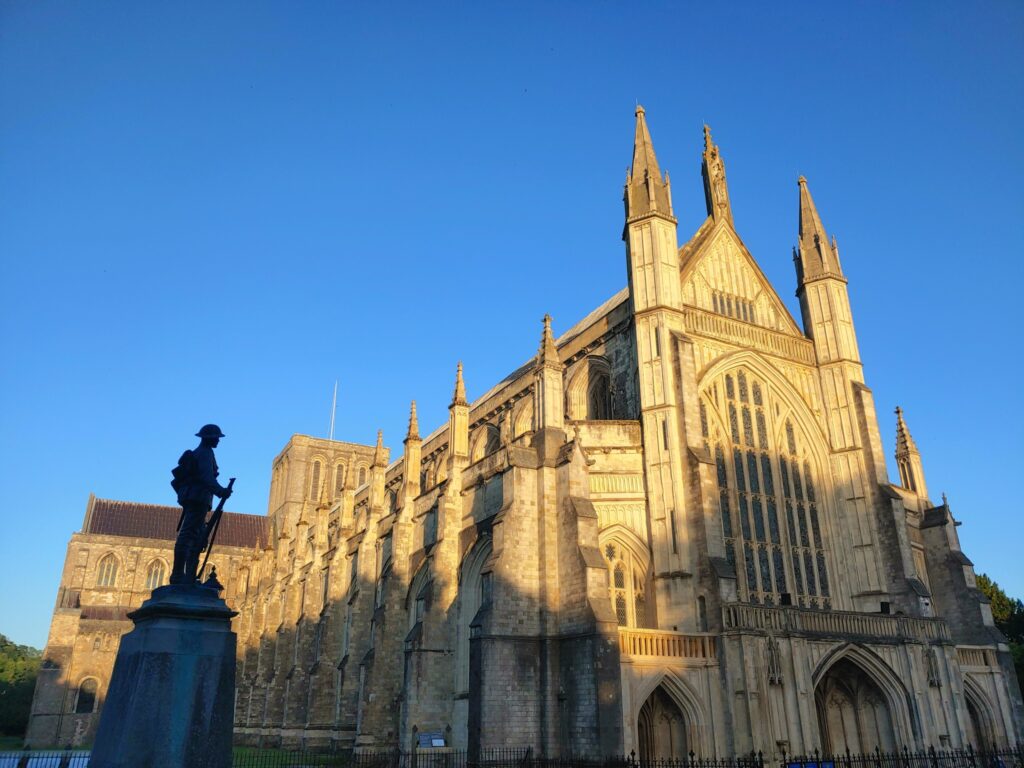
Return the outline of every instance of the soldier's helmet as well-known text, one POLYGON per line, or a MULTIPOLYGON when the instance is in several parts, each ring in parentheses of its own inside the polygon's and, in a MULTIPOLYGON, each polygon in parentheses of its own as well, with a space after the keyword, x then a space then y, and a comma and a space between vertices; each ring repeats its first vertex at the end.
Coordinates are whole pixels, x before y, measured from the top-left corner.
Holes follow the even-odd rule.
POLYGON ((195 435, 204 438, 210 438, 214 437, 221 438, 225 436, 218 426, 214 424, 205 424, 195 435))

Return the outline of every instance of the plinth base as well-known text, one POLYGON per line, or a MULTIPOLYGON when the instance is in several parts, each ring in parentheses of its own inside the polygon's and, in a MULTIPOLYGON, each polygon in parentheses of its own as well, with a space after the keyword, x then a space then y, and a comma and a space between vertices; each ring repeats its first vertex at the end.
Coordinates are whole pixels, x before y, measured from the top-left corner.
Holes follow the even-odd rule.
POLYGON ((160 586, 138 610, 129 614, 136 628, 122 637, 90 760, 90 768, 231 768, 235 689, 236 637, 229 624, 234 615, 215 589, 196 584, 160 586))

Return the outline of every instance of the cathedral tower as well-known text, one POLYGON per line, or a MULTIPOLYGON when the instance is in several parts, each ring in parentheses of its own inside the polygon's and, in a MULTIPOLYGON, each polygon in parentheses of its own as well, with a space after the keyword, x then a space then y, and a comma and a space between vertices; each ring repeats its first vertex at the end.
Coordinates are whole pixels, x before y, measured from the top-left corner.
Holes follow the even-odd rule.
POLYGON ((682 331, 677 224, 673 212, 669 177, 660 171, 642 106, 636 107, 636 121, 633 159, 625 187, 626 221, 624 235, 627 252, 629 286, 635 322, 635 335, 646 482, 648 493, 648 521, 655 574, 675 574, 673 578, 656 579, 658 624, 678 626, 693 621, 692 596, 683 592, 684 579, 693 573, 688 544, 680 540, 686 533, 680 516, 684 507, 683 450, 685 443, 680 433, 678 388, 670 351, 673 335, 682 331))

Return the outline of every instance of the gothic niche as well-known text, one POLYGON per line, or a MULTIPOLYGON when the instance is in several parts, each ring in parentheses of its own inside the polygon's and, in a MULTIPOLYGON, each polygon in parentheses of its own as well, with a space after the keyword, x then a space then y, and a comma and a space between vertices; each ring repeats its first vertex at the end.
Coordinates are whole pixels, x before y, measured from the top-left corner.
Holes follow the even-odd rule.
POLYGON ((641 762, 654 760, 686 757, 688 752, 685 719, 679 707, 665 691, 662 687, 658 686, 651 694, 641 708, 638 719, 638 735, 639 757, 641 762))
POLYGON ((891 713, 882 690, 860 667, 845 658, 835 664, 817 686, 815 696, 824 751, 832 754, 873 752, 877 747, 884 751, 892 751, 897 747, 891 713))

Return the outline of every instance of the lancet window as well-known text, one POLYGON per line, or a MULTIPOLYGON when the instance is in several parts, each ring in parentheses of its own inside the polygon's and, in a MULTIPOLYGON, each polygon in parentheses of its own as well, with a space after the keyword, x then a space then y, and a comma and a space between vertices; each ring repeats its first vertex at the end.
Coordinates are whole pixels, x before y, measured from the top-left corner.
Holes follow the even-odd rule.
POLYGON ((752 301, 715 290, 712 294, 712 305, 716 313, 736 318, 751 323, 756 323, 755 305, 752 301))
POLYGON ((309 498, 315 500, 319 498, 320 483, 321 463, 318 459, 312 463, 309 498))
POLYGON ((162 585, 165 579, 166 571, 163 561, 158 559, 151 562, 148 567, 145 585, 146 589, 152 590, 162 585))
POLYGON ((619 626, 644 628, 649 626, 647 598, 646 567, 629 549, 617 541, 610 541, 604 545, 604 554, 609 570, 609 587, 611 604, 619 626))
POLYGON ((714 457, 719 495, 719 511, 727 558, 736 570, 740 596, 749 602, 770 605, 793 603, 806 607, 831 608, 831 604, 816 477, 808 453, 800 443, 791 418, 778 418, 779 409, 770 407, 768 386, 744 369, 730 373, 704 391, 700 405, 701 427, 706 447, 714 457))
POLYGON ((98 566, 97 586, 102 587, 112 587, 116 586, 118 567, 118 562, 116 557, 112 554, 107 554, 100 562, 98 566))

